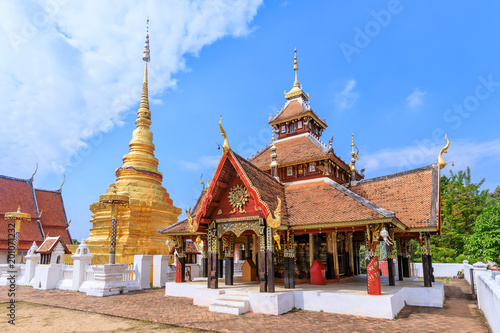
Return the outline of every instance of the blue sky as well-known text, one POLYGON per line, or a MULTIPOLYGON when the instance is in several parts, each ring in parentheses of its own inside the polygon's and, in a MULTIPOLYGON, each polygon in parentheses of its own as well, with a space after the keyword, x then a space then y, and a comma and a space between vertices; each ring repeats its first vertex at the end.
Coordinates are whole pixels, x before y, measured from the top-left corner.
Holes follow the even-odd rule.
POLYGON ((57 189, 66 173, 63 195, 73 238, 88 238, 91 212, 88 208, 114 180, 114 169, 120 167, 134 128, 143 74, 142 54, 146 16, 150 16, 150 104, 156 154, 166 187, 175 205, 184 209, 194 204, 201 188, 199 178, 202 173, 205 181, 212 175, 221 153, 216 144, 223 142, 217 125, 220 113, 233 150, 247 158, 270 141, 269 113, 275 114, 285 102, 283 91, 291 89, 293 82, 293 49, 297 47, 299 68, 298 79, 310 96, 311 108, 329 124, 322 138, 325 143, 334 134, 334 151, 345 160, 349 158, 351 132, 360 150, 359 168, 367 166, 365 174, 369 178, 428 165, 434 162, 447 134, 452 143, 444 160, 455 162, 442 170, 446 173, 471 167, 475 182, 486 177, 485 189, 499 186, 500 135, 498 131, 500 98, 500 3, 455 1, 264 1, 149 1, 144 4, 124 1, 112 4, 81 4, 59 0, 52 9, 39 2, 0 3, 0 89, 1 105, 0 174, 29 179, 37 161, 41 165, 34 182, 37 188, 57 189))

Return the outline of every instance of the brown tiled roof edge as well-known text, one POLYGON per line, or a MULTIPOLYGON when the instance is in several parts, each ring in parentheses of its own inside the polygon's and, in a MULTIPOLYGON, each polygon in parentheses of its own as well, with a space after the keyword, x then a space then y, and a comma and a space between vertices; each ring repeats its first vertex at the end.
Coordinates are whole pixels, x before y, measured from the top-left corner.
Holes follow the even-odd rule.
MULTIPOLYGON (((349 187, 353 187, 367 184, 379 181, 387 180, 390 179, 400 177, 411 174, 425 171, 430 170, 434 167, 438 166, 437 163, 433 163, 433 164, 423 167, 392 174, 384 176, 377 177, 363 180, 354 182, 351 183, 353 184, 347 184, 344 186, 349 187)), ((434 178, 434 173, 433 176, 434 178)))
POLYGON ((364 206, 374 211, 383 216, 388 218, 395 217, 395 213, 391 211, 385 209, 364 198, 345 187, 330 179, 323 179, 325 182, 341 192, 355 200, 364 206))

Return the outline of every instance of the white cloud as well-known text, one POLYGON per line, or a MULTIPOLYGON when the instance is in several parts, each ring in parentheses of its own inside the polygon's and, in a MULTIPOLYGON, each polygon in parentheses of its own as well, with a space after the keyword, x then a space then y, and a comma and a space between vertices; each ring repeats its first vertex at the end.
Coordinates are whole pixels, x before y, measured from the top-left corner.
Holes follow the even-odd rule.
POLYGON ((355 103, 359 97, 359 93, 353 91, 356 85, 356 80, 352 79, 347 82, 347 83, 345 87, 342 92, 335 94, 335 102, 337 106, 337 107, 340 111, 344 111, 351 108, 355 103))
MULTIPOLYGON (((396 169, 396 171, 404 171, 420 167, 434 163, 437 159, 440 149, 444 146, 445 142, 436 143, 423 141, 411 146, 403 147, 396 149, 386 149, 370 154, 365 155, 361 164, 365 163, 367 167, 366 171, 370 173, 384 172, 388 169, 396 169)), ((500 139, 478 143, 468 140, 461 140, 451 141, 448 149, 448 153, 442 155, 446 162, 454 164, 454 170, 464 170, 467 166, 474 168, 487 161, 496 165, 500 160, 500 139)))
POLYGON ((195 161, 179 161, 180 164, 184 167, 189 170, 194 170, 192 171, 199 170, 213 169, 217 166, 221 156, 219 155, 214 155, 212 156, 204 156, 199 158, 195 161))
POLYGON ((227 0, 211 1, 166 1, 154 0, 143 2, 132 1, 106 2, 55 0, 48 2, 41 1, 21 2, 2 2, 0 6, 0 68, 0 173, 23 177, 31 174, 36 161, 40 163, 40 175, 49 172, 62 172, 79 150, 86 147, 85 141, 95 135, 107 131, 120 124, 125 112, 139 102, 144 63, 141 58, 145 34, 145 17, 150 16, 150 31, 151 61, 149 68, 150 95, 152 103, 159 103, 153 97, 177 82, 170 75, 186 69, 185 54, 196 54, 204 47, 225 36, 244 36, 251 31, 249 25, 262 1, 254 0, 232 2, 227 0))
POLYGON ((428 93, 425 91, 420 91, 419 88, 416 88, 414 92, 407 97, 408 107, 413 108, 414 108, 422 104, 423 102, 423 97, 428 93))

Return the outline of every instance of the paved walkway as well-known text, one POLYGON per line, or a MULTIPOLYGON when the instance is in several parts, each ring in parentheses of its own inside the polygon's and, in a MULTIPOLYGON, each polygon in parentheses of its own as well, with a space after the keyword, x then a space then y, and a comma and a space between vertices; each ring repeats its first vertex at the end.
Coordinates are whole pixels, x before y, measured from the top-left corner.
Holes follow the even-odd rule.
MULTIPOLYGON (((446 303, 444 308, 437 308, 406 306, 395 320, 389 320, 324 313, 300 310, 295 310, 283 315, 275 316, 249 313, 239 316, 209 312, 207 307, 193 306, 190 298, 164 297, 164 289, 160 289, 132 292, 128 294, 101 298, 89 297, 82 293, 58 290, 43 291, 27 287, 17 287, 16 300, 72 309, 87 311, 122 317, 214 331, 227 332, 311 332, 331 331, 354 332, 378 332, 382 331, 401 332, 490 332, 483 315, 472 300, 469 284, 464 280, 450 280, 450 284, 445 284, 446 303)), ((0 287, 0 303, 8 302, 7 287, 0 287)))

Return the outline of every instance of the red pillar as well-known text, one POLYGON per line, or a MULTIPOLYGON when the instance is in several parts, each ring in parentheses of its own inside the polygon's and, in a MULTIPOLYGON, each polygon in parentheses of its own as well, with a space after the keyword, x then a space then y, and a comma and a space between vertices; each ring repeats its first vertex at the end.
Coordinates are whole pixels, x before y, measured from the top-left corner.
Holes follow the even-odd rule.
POLYGON ((367 264, 367 287, 369 295, 381 295, 381 284, 380 279, 379 260, 375 253, 378 242, 372 242, 372 249, 371 247, 372 252, 370 256, 369 261, 367 264))

